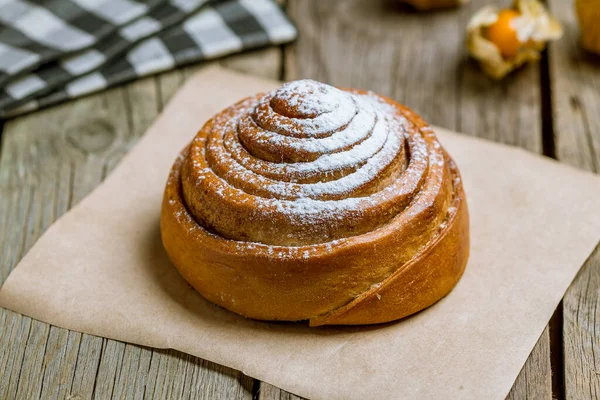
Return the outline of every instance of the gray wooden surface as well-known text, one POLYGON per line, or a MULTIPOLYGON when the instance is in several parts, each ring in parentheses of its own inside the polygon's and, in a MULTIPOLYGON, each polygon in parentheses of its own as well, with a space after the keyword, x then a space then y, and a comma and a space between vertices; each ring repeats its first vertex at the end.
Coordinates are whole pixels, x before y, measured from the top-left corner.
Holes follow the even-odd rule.
MULTIPOLYGON (((290 0, 287 6, 302 35, 296 44, 285 48, 274 48, 223 59, 221 63, 237 70, 276 79, 316 78, 340 86, 369 88, 402 101, 425 117, 429 122, 472 135, 516 145, 598 173, 600 161, 600 61, 585 56, 577 47, 577 30, 570 2, 550 0, 550 7, 566 22, 566 38, 550 47, 548 60, 525 68, 499 84, 486 78, 465 55, 463 44, 465 23, 475 10, 493 0, 475 0, 460 9, 422 15, 408 12, 389 1, 346 0, 342 1, 290 0)), ((6 122, 0 140, 0 283, 46 228, 97 185, 136 142, 175 91, 198 67, 190 67, 150 78, 6 122)), ((0 308, 0 399, 129 398, 159 398, 294 399, 298 397, 235 371, 179 352, 151 349, 60 329, 0 308)), ((600 365, 596 365, 600 337, 596 332, 600 286, 600 251, 596 251, 582 270, 533 351, 510 393, 509 398, 598 398, 600 391, 600 365)))

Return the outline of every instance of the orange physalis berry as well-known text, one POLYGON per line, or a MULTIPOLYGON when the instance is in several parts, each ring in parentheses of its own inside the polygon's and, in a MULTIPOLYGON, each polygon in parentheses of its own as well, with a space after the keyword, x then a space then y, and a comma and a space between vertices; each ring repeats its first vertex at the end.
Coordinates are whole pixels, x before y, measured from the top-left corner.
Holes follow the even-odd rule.
POLYGON ((486 38, 497 46, 503 57, 507 58, 514 57, 518 52, 522 44, 518 37, 517 32, 512 25, 512 21, 516 18, 520 16, 519 12, 512 10, 503 10, 498 13, 496 22, 486 28, 484 34, 486 38))

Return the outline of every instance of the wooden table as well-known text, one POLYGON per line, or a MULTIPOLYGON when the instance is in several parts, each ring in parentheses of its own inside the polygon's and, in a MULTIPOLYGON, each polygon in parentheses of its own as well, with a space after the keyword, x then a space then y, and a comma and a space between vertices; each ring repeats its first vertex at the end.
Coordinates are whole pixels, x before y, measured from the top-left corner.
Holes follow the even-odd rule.
MULTIPOLYGON (((388 2, 369 0, 289 0, 286 7, 302 33, 295 45, 258 51, 221 60, 223 65, 249 73, 277 79, 309 77, 340 86, 368 88, 397 99, 419 112, 431 123, 487 139, 518 146, 594 172, 600 172, 600 60, 584 55, 577 45, 578 31, 570 1, 549 0, 551 10, 565 22, 566 36, 552 46, 539 64, 527 67, 500 83, 489 81, 466 56, 463 44, 465 23, 476 10, 492 0, 475 0, 458 10, 421 15, 407 12, 388 2)), ((5 122, 0 144, 0 283, 4 281, 12 269, 42 233, 55 220, 99 184, 144 132, 173 94, 199 66, 169 72, 5 122)), ((40 399, 88 398, 294 399, 293 395, 229 369, 176 351, 146 348, 54 327, 0 308, 0 398, 40 399)), ((600 398, 600 299, 600 252, 597 248, 569 289, 520 374, 509 396, 513 398, 600 398)))

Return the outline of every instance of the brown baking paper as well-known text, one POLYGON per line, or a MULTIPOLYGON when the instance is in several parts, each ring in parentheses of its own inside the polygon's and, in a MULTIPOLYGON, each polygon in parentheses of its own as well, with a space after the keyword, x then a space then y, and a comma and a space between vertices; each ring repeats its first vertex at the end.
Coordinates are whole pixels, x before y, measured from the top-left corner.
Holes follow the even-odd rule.
POLYGON ((471 255, 464 276, 452 293, 434 306, 406 320, 379 326, 310 328, 304 323, 267 323, 248 320, 208 303, 188 286, 168 261, 159 239, 159 217, 162 194, 170 166, 180 150, 212 114, 243 97, 278 86, 276 82, 262 80, 211 67, 202 71, 183 87, 139 143, 102 185, 47 230, 8 278, 0 292, 0 305, 53 325, 133 343, 160 348, 172 348, 243 371, 247 374, 307 398, 328 399, 405 398, 504 398, 572 279, 600 239, 600 178, 523 151, 437 129, 442 142, 456 160, 462 172, 471 216, 471 255))

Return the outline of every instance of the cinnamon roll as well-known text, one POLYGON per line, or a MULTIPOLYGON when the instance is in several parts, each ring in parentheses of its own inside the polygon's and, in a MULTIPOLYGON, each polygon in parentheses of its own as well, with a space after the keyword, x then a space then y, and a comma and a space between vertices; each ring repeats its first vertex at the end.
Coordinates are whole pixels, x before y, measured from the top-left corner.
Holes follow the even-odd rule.
POLYGON ((295 321, 308 319, 311 326, 330 324, 370 324, 396 320, 428 307, 450 292, 463 273, 469 253, 468 211, 460 175, 456 165, 438 141, 432 129, 416 113, 390 99, 367 91, 337 88, 311 80, 289 82, 271 92, 246 98, 219 113, 206 123, 174 163, 166 187, 161 216, 161 237, 169 257, 182 276, 208 300, 234 312, 253 319, 295 321))

